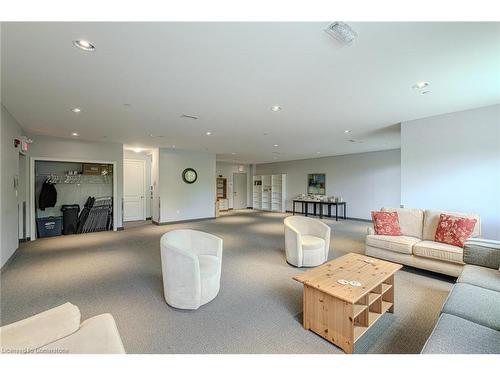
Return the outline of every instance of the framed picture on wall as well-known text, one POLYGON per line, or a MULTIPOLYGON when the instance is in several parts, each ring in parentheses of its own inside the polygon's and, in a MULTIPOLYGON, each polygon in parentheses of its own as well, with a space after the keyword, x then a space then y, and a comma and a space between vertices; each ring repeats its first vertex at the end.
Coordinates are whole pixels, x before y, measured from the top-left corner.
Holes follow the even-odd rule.
POLYGON ((314 194, 325 195, 326 193, 326 176, 323 172, 323 174, 308 174, 308 186, 307 193, 310 194, 314 194))

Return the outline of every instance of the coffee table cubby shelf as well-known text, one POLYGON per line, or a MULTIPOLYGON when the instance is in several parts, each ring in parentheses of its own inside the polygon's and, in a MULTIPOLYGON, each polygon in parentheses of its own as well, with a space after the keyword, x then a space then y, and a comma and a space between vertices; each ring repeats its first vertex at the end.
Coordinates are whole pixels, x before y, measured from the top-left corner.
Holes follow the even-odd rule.
POLYGON ((394 313, 394 304, 395 274, 402 266, 397 264, 355 253, 349 253, 298 275, 293 279, 303 284, 303 327, 314 332, 342 349, 347 353, 353 353, 355 344, 372 325, 386 312, 394 313), (356 281, 360 286, 338 282, 340 280, 356 281))
POLYGON ((386 280, 374 288, 366 295, 361 298, 353 304, 353 314, 354 322, 353 326, 354 332, 354 343, 386 312, 394 313, 394 274, 386 280))

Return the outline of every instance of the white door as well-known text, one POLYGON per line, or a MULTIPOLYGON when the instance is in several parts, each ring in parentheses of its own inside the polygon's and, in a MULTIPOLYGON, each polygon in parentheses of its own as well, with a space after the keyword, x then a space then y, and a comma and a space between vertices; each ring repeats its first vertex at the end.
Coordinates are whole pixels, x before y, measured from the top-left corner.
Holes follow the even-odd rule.
POLYGON ((233 173, 233 209, 242 209, 247 207, 247 177, 246 173, 233 173))
POLYGON ((124 207, 123 206, 124 214, 124 221, 130 221, 145 220, 145 188, 146 184, 145 169, 146 168, 144 160, 134 160, 126 159, 124 162, 124 207))

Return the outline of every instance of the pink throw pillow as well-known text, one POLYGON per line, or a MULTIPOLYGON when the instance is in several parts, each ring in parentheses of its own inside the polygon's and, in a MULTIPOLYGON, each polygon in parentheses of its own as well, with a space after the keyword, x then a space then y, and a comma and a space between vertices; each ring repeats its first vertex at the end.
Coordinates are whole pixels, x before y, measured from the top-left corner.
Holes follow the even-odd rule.
POLYGON ((435 236, 435 241, 452 245, 454 246, 463 247, 466 240, 471 237, 477 220, 475 219, 453 216, 445 214, 441 214, 435 236))
POLYGON ((399 217, 397 212, 382 212, 372 212, 372 217, 375 233, 378 235, 401 236, 401 231, 399 223, 399 217))

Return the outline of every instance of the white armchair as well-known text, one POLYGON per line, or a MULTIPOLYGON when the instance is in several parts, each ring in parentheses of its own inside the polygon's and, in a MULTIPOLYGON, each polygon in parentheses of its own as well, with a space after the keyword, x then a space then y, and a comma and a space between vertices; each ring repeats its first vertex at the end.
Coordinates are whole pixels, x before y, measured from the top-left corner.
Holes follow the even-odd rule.
POLYGON ((81 314, 78 307, 69 302, 59 306, 0 328, 0 352, 7 354, 109 354, 124 354, 125 352, 114 318, 108 313, 98 315, 81 322, 81 314))
POLYGON ((285 235, 285 246, 287 262, 297 267, 308 267, 317 266, 325 262, 328 258, 331 228, 319 220, 301 216, 290 216, 284 219, 285 235))
POLYGON ((196 309, 214 299, 218 294, 220 287, 221 265, 222 261, 223 239, 207 233, 193 230, 184 229, 171 231, 163 235, 161 239, 161 255, 164 295, 166 302, 173 307, 183 309, 196 309))

